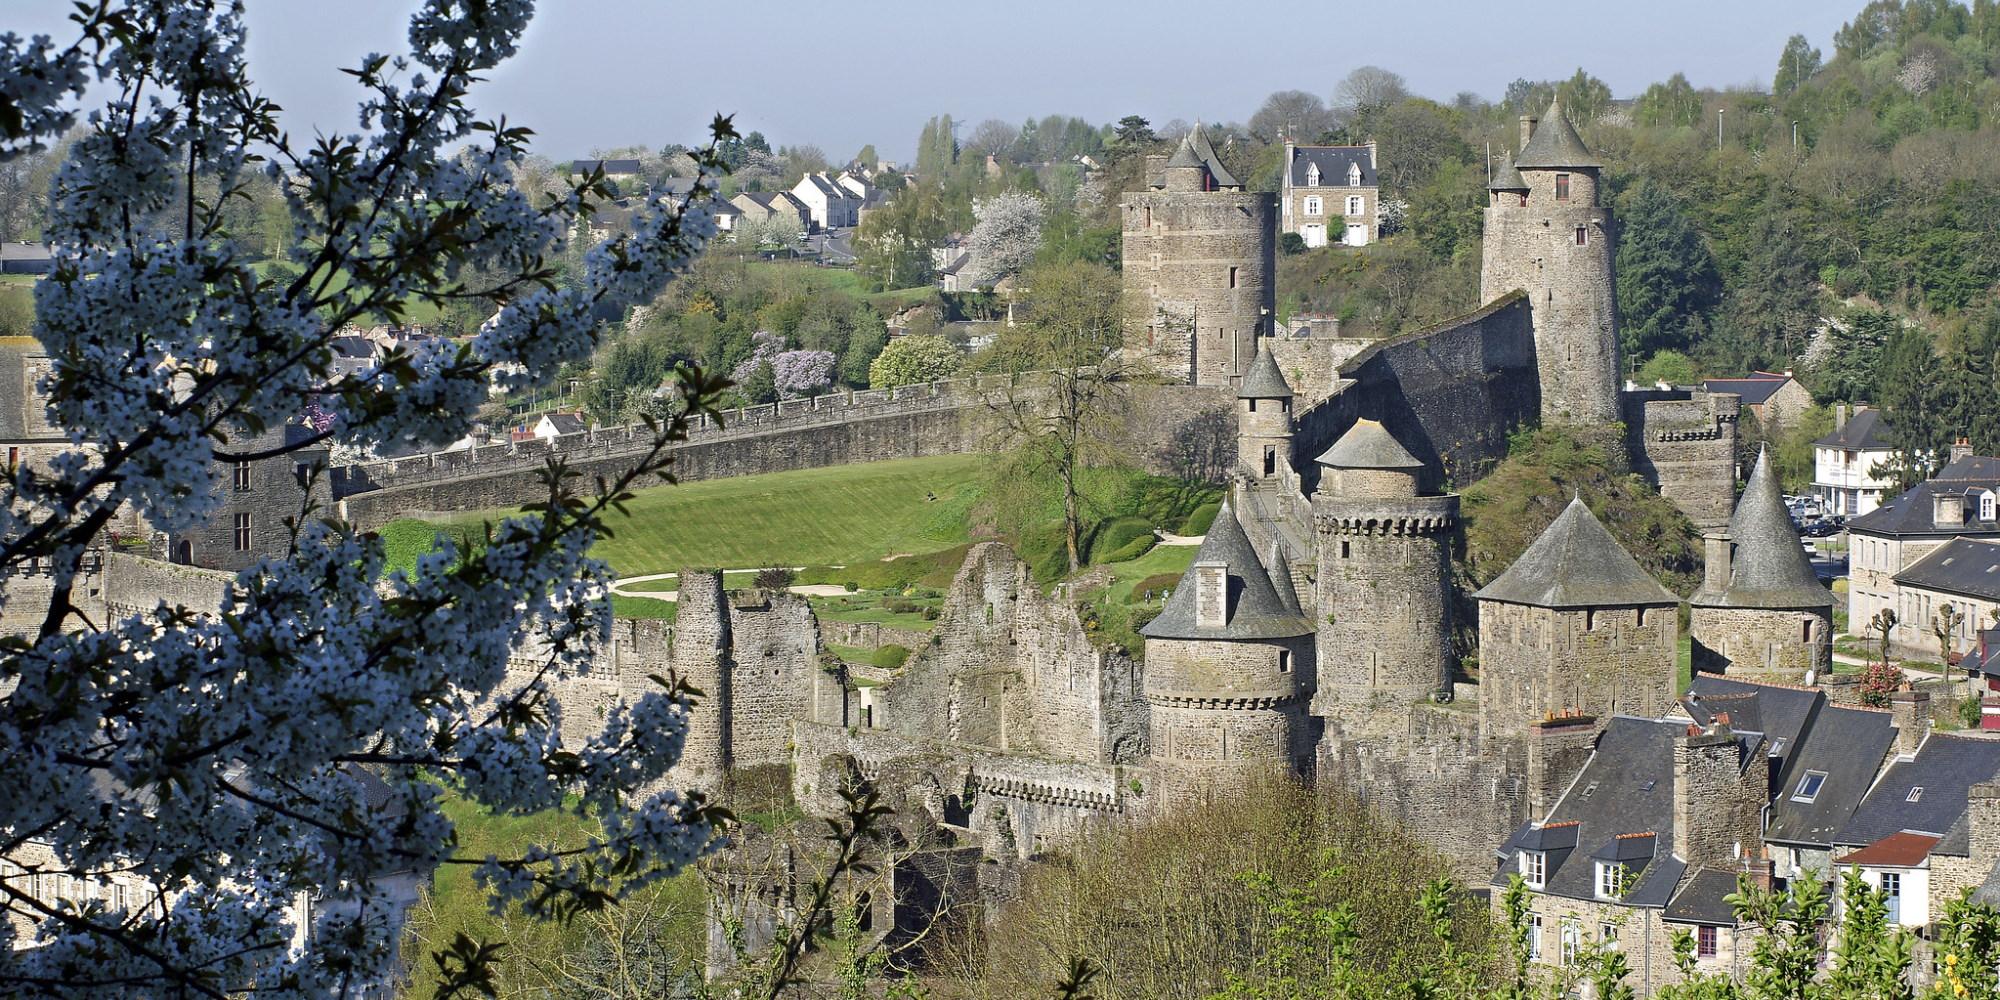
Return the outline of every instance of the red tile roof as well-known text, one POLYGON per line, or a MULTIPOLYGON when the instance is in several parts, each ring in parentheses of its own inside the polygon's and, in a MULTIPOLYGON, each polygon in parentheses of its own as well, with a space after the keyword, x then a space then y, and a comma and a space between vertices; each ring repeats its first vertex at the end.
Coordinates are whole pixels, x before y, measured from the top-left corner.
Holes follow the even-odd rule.
POLYGON ((1883 838, 1870 845, 1837 860, 1836 864, 1887 867, 1915 867, 1923 864, 1931 851, 1941 841, 1940 837, 1906 831, 1902 831, 1883 838))

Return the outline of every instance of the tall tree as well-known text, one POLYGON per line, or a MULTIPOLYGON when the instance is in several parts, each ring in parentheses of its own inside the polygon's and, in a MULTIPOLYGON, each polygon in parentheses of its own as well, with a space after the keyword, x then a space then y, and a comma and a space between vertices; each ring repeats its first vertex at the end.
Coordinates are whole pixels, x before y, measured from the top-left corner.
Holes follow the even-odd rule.
POLYGON ((1877 382, 1884 419, 1896 451, 1887 471, 1897 479, 1899 492, 1926 478, 1948 450, 1954 435, 1948 419, 1951 406, 1937 377, 1938 357, 1931 334, 1920 326, 1906 325, 1891 335, 1883 351, 1882 366, 1877 382))
POLYGON ((1309 92, 1297 90, 1288 90, 1272 93, 1249 121, 1248 128, 1251 135, 1265 143, 1275 143, 1286 137, 1296 143, 1317 143, 1337 126, 1337 120, 1321 98, 1309 92))
POLYGON ((1411 96, 1406 83, 1401 75, 1377 66, 1365 65, 1350 72, 1336 87, 1334 93, 1334 105, 1355 114, 1364 115, 1372 111, 1378 111, 1411 96))
MULTIPOLYGON (((565 287, 544 262, 604 185, 532 204, 511 186, 530 133, 479 117, 465 96, 520 46, 532 5, 430 0, 408 20, 406 55, 368 57, 352 74, 367 96, 359 132, 297 143, 246 75, 242 5, 185 0, 80 7, 74 45, 0 40, 0 159, 65 130, 98 82, 109 102, 92 112, 53 189, 50 227, 60 266, 35 288, 52 420, 68 433, 72 451, 6 479, 0 570, 10 616, 30 612, 16 578, 37 574, 36 621, 0 645, 0 743, 8 770, 0 817, 9 850, 31 836, 50 845, 44 874, 89 881, 120 864, 157 887, 136 905, 42 908, 11 879, 0 899, 0 937, 34 924, 35 947, 0 946, 0 992, 44 995, 351 996, 394 978, 393 892, 378 875, 464 864, 495 904, 541 919, 601 910, 706 853, 723 818, 696 797, 656 788, 679 758, 693 692, 667 682, 592 719, 549 711, 549 685, 584 671, 610 636, 609 567, 587 553, 633 485, 664 471, 687 418, 668 418, 633 468, 583 493, 559 463, 525 512, 488 526, 479 552, 446 541, 409 571, 386 575, 384 541, 304 502, 277 531, 282 547, 203 599, 174 595, 139 614, 87 611, 85 553, 104 551, 109 528, 137 517, 180 532, 218 515, 223 470, 242 462, 309 463, 316 447, 440 447, 468 433, 491 382, 512 367, 539 381, 588 358, 602 331, 595 316, 650 300, 703 249, 720 162, 711 154, 683 207, 645 210, 565 287), (269 278, 234 248, 220 208, 259 157, 280 163, 309 255, 298 278, 269 278), (422 345, 359 375, 335 371, 331 342, 348 323, 397 323, 411 306, 498 295, 507 300, 469 343, 422 345), (501 815, 561 809, 600 831, 588 842, 543 843, 520 855, 461 857, 444 791, 501 815), (307 894, 315 899, 310 946, 295 948, 289 908, 307 894), (309 406, 330 421, 288 424, 309 406), (534 657, 530 680, 510 669, 534 657)), ((461 990, 483 982, 492 948, 463 938, 435 956, 461 990)), ((695 374, 679 413, 711 411, 715 381, 695 374)))
POLYGON ((1610 105, 1611 95, 1608 85, 1579 67, 1571 78, 1565 81, 1558 90, 1564 109, 1575 124, 1582 126, 1594 124, 1598 118, 1610 105))
POLYGON ((1703 111, 1702 98, 1683 73, 1676 72, 1666 82, 1653 84, 1642 94, 1634 110, 1634 119, 1638 124, 1648 127, 1686 127, 1695 125, 1700 121, 1703 111))
POLYGON ((1811 45, 1804 35, 1794 34, 1787 42, 1781 54, 1773 86, 1773 95, 1780 97, 1791 96, 1821 67, 1821 51, 1811 45))
POLYGON ((1687 351, 1701 338, 1721 294, 1721 280, 1706 242, 1685 215, 1681 202, 1666 185, 1644 179, 1620 208, 1622 238, 1617 245, 1615 268, 1617 295, 1625 357, 1638 361, 1664 350, 1687 351))

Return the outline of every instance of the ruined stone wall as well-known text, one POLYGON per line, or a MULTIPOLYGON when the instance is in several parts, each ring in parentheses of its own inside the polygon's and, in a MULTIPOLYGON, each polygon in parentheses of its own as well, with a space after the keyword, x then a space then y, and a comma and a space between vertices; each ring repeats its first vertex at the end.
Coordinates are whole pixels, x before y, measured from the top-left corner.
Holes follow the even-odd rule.
POLYGON ((1309 494, 1317 484, 1321 468, 1309 460, 1327 449, 1361 417, 1380 420, 1411 453, 1428 464, 1426 490, 1474 481, 1507 455, 1509 433, 1538 421, 1539 394, 1532 321, 1526 295, 1509 295, 1445 325, 1373 344, 1340 367, 1341 388, 1322 403, 1300 409, 1295 422, 1296 454, 1302 456, 1300 475, 1309 494))
POLYGON ((1480 698, 1488 734, 1517 733, 1534 721, 1571 710, 1598 717, 1626 714, 1652 717, 1668 709, 1674 701, 1678 631, 1677 610, 1669 606, 1642 608, 1620 607, 1585 610, 1559 610, 1484 600, 1479 608, 1480 698))
POLYGON ((753 591, 736 594, 729 611, 731 644, 729 760, 732 768, 790 763, 789 732, 792 720, 812 717, 816 688, 821 680, 819 632, 807 600, 787 594, 767 594, 753 591))
POLYGON ((1373 342, 1369 339, 1322 336, 1276 336, 1265 342, 1297 396, 1296 405, 1304 407, 1330 396, 1338 387, 1340 367, 1367 348, 1373 342))
POLYGON ((1735 507, 1735 459, 1740 398, 1734 394, 1676 390, 1640 390, 1622 394, 1627 448, 1634 470, 1651 482, 1701 529, 1705 530, 1726 525, 1735 507))
POLYGON ((1255 353, 1255 337, 1269 331, 1275 312, 1275 196, 1264 192, 1176 192, 1151 190, 1126 193, 1121 205, 1123 226, 1122 252, 1127 349, 1170 380, 1223 387, 1247 368, 1255 353))
POLYGON ((1692 669, 1746 679, 1802 685, 1809 670, 1817 677, 1829 669, 1833 624, 1830 606, 1804 609, 1775 609, 1696 606, 1691 607, 1692 669))
POLYGON ((912 741, 935 740, 1071 761, 1129 762, 1143 758, 1146 744, 1141 669, 1123 653, 1092 647, 1065 592, 1045 596, 1035 587, 1026 567, 1002 545, 990 543, 974 547, 948 592, 928 646, 918 651, 895 680, 874 689, 875 724, 912 741))
MULTIPOLYGON (((1400 500, 1350 500, 1321 492, 1312 503, 1317 544, 1317 647, 1321 652, 1313 714, 1332 717, 1340 704, 1364 702, 1378 692, 1405 703, 1447 686, 1453 665, 1449 537, 1457 521, 1458 497, 1416 497, 1400 500)), ((1352 469, 1337 474, 1354 479, 1352 469)))
MULTIPOLYGON (((151 610, 161 602, 169 606, 182 606, 196 613, 214 613, 219 609, 224 593, 234 577, 234 573, 173 564, 132 554, 112 552, 104 557, 100 597, 103 607, 111 616, 126 616, 151 610)), ((16 588, 31 581, 8 581, 8 617, 15 615, 16 588)))
MULTIPOLYGON (((1760 766, 1747 767, 1737 737, 1723 724, 1710 733, 1694 729, 1675 738, 1673 748, 1673 852, 1692 867, 1727 867, 1740 864, 1742 857, 1761 857, 1761 814, 1768 777, 1760 766)), ((1749 763, 1761 765, 1761 754, 1749 763)))

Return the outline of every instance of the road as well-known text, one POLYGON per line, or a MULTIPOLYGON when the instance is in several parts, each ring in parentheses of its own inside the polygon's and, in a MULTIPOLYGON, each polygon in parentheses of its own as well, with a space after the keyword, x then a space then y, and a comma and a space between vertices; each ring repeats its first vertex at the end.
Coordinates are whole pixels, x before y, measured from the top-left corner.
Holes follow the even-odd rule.
POLYGON ((807 238, 808 248, 820 254, 823 262, 835 265, 852 265, 856 259, 852 244, 852 229, 833 229, 820 234, 816 234, 807 238))

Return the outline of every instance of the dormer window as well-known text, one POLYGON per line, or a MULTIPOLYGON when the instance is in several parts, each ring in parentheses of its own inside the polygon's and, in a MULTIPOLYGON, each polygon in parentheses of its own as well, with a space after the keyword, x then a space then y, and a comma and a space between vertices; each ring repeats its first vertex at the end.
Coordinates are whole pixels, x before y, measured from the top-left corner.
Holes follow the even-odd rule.
POLYGON ((2000 519, 2000 499, 1996 498, 1996 494, 1991 491, 1982 491, 1979 497, 1979 520, 1986 522, 1992 522, 2000 519))
POLYGON ((1819 793, 1827 776, 1826 772, 1809 770, 1803 775, 1791 797, 1794 802, 1810 803, 1814 801, 1819 793))
POLYGON ((1306 174, 1305 185, 1311 187, 1317 187, 1320 183, 1320 172, 1316 163, 1310 163, 1306 174))
POLYGON ((1362 177, 1361 169, 1357 163, 1352 163, 1349 165, 1347 186, 1360 186, 1362 177))
POLYGON ((1527 886, 1534 889, 1541 889, 1545 887, 1546 875, 1546 853, 1537 851, 1521 851, 1520 856, 1520 873, 1527 886))
POLYGON ((1604 899, 1617 899, 1622 897, 1626 888, 1628 870, 1623 863, 1600 861, 1597 866, 1597 880, 1596 887, 1598 897, 1604 899))

